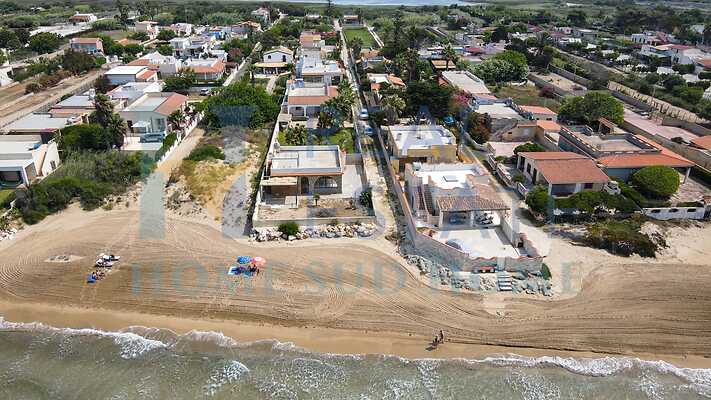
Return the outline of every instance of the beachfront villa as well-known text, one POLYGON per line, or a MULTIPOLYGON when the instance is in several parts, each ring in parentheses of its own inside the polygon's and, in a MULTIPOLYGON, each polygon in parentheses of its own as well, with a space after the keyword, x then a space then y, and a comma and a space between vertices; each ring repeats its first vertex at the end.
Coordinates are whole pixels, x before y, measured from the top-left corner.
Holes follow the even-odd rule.
POLYGON ((686 181, 692 168, 695 164, 689 160, 640 135, 630 133, 602 117, 599 121, 599 127, 597 131, 587 126, 572 126, 564 127, 560 130, 558 146, 562 150, 585 155, 594 159, 601 165, 607 175, 617 180, 624 182, 628 181, 633 174, 642 168, 649 166, 661 165, 675 168, 682 176, 682 180, 686 181))
POLYGON ((453 163, 458 161, 456 138, 448 129, 440 125, 393 125, 384 127, 387 135, 386 145, 394 169, 399 172, 403 172, 406 164, 415 162, 428 163, 453 163))
POLYGON ((276 141, 271 151, 267 156, 264 174, 260 186, 264 199, 271 197, 296 197, 300 195, 310 195, 317 194, 321 195, 338 194, 342 192, 342 180, 346 165, 345 156, 338 145, 288 146, 282 146, 276 141))

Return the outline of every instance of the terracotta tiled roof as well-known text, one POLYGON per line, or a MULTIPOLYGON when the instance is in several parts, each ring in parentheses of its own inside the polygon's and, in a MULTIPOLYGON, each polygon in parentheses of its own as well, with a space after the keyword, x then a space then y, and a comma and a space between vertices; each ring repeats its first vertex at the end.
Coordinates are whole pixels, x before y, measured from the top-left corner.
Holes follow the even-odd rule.
POLYGON ((697 63, 707 69, 711 69, 711 58, 707 59, 702 59, 697 61, 697 63))
POLYGON ((536 106, 520 106, 520 109, 524 111, 536 114, 545 114, 556 115, 556 113, 546 107, 536 106))
POLYGON ((559 160, 582 159, 590 159, 583 155, 571 152, 522 152, 517 155, 534 160, 559 160))
POLYGON ((196 73, 216 73, 222 71, 224 71, 225 67, 225 63, 221 60, 216 61, 212 66, 191 66, 190 69, 191 69, 196 73))
POLYGON ((71 39, 71 43, 84 44, 97 44, 102 42, 102 39, 98 38, 83 38, 79 37, 81 38, 73 38, 71 39))
POLYGON ((147 70, 140 73, 136 76, 136 78, 144 80, 148 80, 149 79, 153 76, 156 75, 156 72, 152 70, 147 70))
POLYGON ((506 210, 510 208, 501 200, 493 189, 488 185, 478 184, 474 186, 476 194, 470 195, 463 195, 441 196, 436 199, 437 206, 440 211, 451 212, 477 210, 506 210))
POLYGON ((702 137, 696 138, 691 141, 691 143, 700 148, 708 150, 711 150, 711 136, 704 136, 702 137))
POLYGON ((538 120, 536 123, 538 127, 540 127, 545 131, 553 131, 557 132, 560 131, 561 127, 558 123, 554 121, 542 120, 538 120))
POLYGON ((599 158, 597 161, 607 168, 640 168, 648 166, 655 166, 660 165, 679 168, 690 167, 695 164, 685 159, 676 158, 667 154, 659 153, 653 153, 651 154, 627 154, 607 156, 599 158))
POLYGON ((540 173, 544 176, 546 181, 551 184, 597 183, 604 183, 609 181, 610 179, 596 164, 592 159, 584 158, 556 159, 546 159, 536 162, 536 167, 540 173))
POLYGON ((166 99, 159 107, 155 109, 155 112, 165 115, 169 115, 176 110, 177 110, 187 101, 187 97, 183 95, 177 93, 173 93, 168 97, 166 99))

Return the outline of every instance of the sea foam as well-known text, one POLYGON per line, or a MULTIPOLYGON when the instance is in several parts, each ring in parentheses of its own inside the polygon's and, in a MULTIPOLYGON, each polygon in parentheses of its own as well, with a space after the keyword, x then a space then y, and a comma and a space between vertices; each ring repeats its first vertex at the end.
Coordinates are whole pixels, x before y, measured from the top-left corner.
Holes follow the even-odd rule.
POLYGON ((110 332, 89 328, 83 328, 79 329, 71 328, 59 328, 46 325, 38 322, 24 323, 20 323, 5 321, 4 317, 0 316, 0 331, 32 331, 75 336, 95 336, 111 338, 119 348, 121 357, 125 359, 129 359, 136 358, 148 352, 156 349, 167 348, 168 345, 160 341, 146 338, 137 334, 130 332, 110 332))

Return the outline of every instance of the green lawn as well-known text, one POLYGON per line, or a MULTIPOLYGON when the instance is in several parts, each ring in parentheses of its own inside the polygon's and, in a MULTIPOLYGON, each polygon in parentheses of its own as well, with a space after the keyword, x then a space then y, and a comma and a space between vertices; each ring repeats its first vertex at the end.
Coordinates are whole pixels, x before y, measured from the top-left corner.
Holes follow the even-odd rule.
MULTIPOLYGON (((317 145, 338 145, 348 153, 355 153, 354 132, 353 128, 343 128, 334 134, 323 137, 315 137, 312 144, 317 145)), ((278 135, 278 140, 280 144, 286 144, 285 134, 285 130, 281 130, 278 135)))
POLYGON ((366 28, 347 28, 343 30, 347 42, 349 43, 356 38, 360 38, 363 44, 362 48, 377 48, 378 46, 374 39, 370 33, 366 28))
POLYGON ((2 205, 7 198, 16 190, 12 189, 0 189, 0 205, 2 205))
POLYGON ((495 93, 497 97, 502 98, 510 97, 519 105, 540 106, 547 107, 556 113, 560 105, 559 101, 539 96, 539 89, 531 85, 527 85, 525 86, 503 86, 497 91, 495 93))

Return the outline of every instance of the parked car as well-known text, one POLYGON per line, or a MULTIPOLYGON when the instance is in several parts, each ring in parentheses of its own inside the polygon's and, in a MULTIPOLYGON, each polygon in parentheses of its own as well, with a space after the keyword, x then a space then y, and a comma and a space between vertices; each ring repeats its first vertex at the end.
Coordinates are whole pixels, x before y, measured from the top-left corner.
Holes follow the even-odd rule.
POLYGON ((209 88, 201 88, 199 94, 201 96, 209 96, 211 92, 211 89, 209 88))
POLYGON ((365 126, 363 130, 364 134, 370 136, 372 136, 374 132, 373 128, 369 126, 365 126))
POLYGON ((359 118, 363 120, 367 120, 369 117, 369 115, 367 109, 363 108, 365 109, 361 109, 359 113, 359 118))
POLYGON ((453 116, 449 115, 446 115, 443 120, 445 125, 448 126, 454 125, 456 121, 455 120, 453 116))

